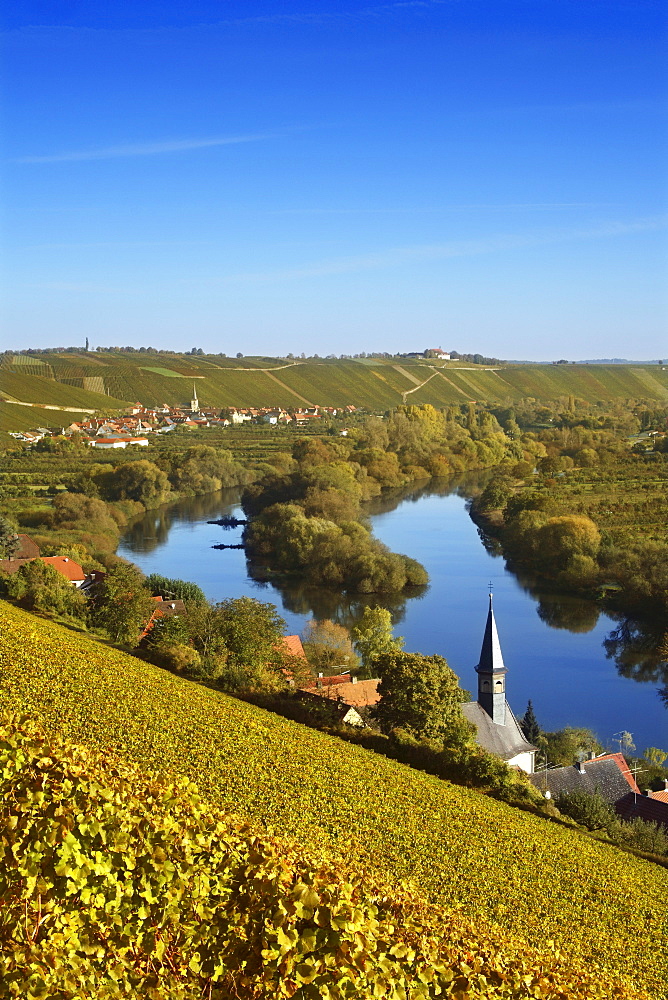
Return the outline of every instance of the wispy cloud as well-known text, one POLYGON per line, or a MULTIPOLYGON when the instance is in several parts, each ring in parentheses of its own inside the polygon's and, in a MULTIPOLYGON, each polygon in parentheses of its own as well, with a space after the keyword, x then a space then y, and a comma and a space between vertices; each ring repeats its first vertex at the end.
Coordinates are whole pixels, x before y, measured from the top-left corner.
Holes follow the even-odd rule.
POLYGON ((546 211, 553 210, 613 208, 617 204, 612 202, 541 202, 537 203, 470 203, 434 206, 384 206, 375 208, 363 207, 315 207, 272 209, 268 212, 273 215, 283 215, 370 214, 409 214, 413 215, 482 210, 487 211, 546 211))
POLYGON ((138 33, 197 31, 221 28, 232 28, 257 25, 334 26, 342 23, 387 18, 404 13, 420 15, 460 1, 458 0, 392 0, 392 2, 377 4, 367 4, 348 9, 337 9, 334 3, 329 10, 324 9, 313 11, 282 11, 270 13, 203 20, 193 14, 191 19, 179 17, 172 21, 157 22, 149 15, 142 19, 141 13, 129 25, 124 11, 119 15, 116 23, 111 16, 102 24, 86 21, 86 12, 80 13, 70 21, 55 23, 17 19, 15 24, 1 32, 0 36, 23 32, 82 31, 101 33, 113 32, 138 33))
POLYGON ((215 241, 211 240, 144 240, 140 241, 108 241, 86 242, 63 242, 28 244, 18 246, 16 250, 55 249, 119 249, 165 247, 180 247, 213 245, 215 241))
POLYGON ((668 215, 627 221, 611 221, 587 228, 575 228, 519 234, 499 234, 477 239, 457 241, 446 243, 393 248, 372 253, 271 271, 232 274, 219 277, 216 282, 228 283, 258 281, 291 280, 381 269, 414 262, 474 256, 561 243, 609 238, 644 232, 668 229, 668 215))
POLYGON ((177 153, 208 148, 255 142, 277 137, 279 132, 263 133, 194 139, 172 140, 149 143, 137 143, 113 146, 96 149, 68 151, 57 153, 21 157, 13 161, 24 164, 33 164, 86 161, 148 156, 172 153, 177 153))

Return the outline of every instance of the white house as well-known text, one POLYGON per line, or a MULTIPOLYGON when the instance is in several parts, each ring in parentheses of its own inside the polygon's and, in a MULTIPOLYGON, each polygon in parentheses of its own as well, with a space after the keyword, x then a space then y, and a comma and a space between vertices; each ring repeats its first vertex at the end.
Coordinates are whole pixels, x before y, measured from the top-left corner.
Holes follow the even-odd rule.
POLYGON ((149 445, 148 438, 120 437, 112 438, 95 438, 88 441, 89 446, 101 449, 123 449, 130 445, 145 447, 149 445))

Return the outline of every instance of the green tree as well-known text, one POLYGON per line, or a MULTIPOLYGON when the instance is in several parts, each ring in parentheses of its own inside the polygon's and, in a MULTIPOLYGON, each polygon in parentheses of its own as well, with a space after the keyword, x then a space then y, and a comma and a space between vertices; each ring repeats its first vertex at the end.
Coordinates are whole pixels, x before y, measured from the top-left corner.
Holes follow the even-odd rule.
POLYGON ((169 578, 155 573, 146 577, 145 585, 153 595, 159 595, 165 598, 175 598, 185 600, 204 602, 206 601, 204 593, 198 585, 191 582, 173 578, 169 578))
POLYGON ((535 715, 531 699, 529 699, 526 711, 520 722, 520 726, 525 737, 531 744, 536 745, 537 741, 540 737, 542 732, 535 715))
POLYGON ((593 732, 586 728, 566 727, 560 731, 542 733, 546 746, 547 756, 551 763, 562 766, 568 766, 574 764, 577 759, 588 752, 600 753, 603 748, 593 732))
POLYGON ((25 608, 82 619, 86 618, 86 597, 67 579, 50 565, 45 563, 40 559, 33 559, 21 566, 19 570, 8 577, 5 584, 8 595, 21 603, 25 608))
POLYGON ((580 824, 592 830, 597 829, 607 829, 615 819, 615 814, 613 809, 603 798, 598 790, 591 794, 582 790, 577 790, 557 796, 555 802, 557 808, 580 824))
POLYGON ((139 641, 140 635, 156 606, 144 584, 144 578, 140 571, 132 565, 121 562, 105 575, 95 594, 92 618, 96 625, 105 629, 113 641, 135 647, 139 641))
POLYGON ((379 691, 381 698, 375 709, 375 717, 382 731, 389 734, 398 729, 416 738, 425 738, 449 745, 459 745, 469 741, 471 730, 461 711, 461 705, 468 695, 460 688, 458 679, 443 657, 437 655, 427 656, 421 654, 392 651, 378 656, 375 663, 380 680, 379 691))
POLYGON ((229 653, 237 663, 258 665, 268 663, 278 664, 282 661, 283 639, 286 624, 283 618, 277 614, 275 605, 261 602, 249 597, 224 600, 214 607, 219 620, 220 634, 229 653))
POLYGON ((20 546, 20 541, 17 534, 15 525, 11 521, 0 515, 0 558, 5 559, 11 559, 20 546))
POLYGON ((387 609, 379 607, 374 608, 367 606, 361 619, 352 629, 351 633, 356 651, 360 657, 365 671, 371 676, 373 672, 376 658, 381 655, 387 653, 400 652, 404 644, 404 637, 393 637, 391 613, 387 609))
POLYGON ((512 495, 508 480, 503 476, 495 476, 488 484, 479 498, 477 505, 481 511, 488 511, 500 509, 504 509, 512 495))
POLYGON ((128 499, 138 501, 148 508, 155 507, 167 501, 170 494, 170 487, 167 474, 151 461, 144 460, 123 463, 115 469, 113 477, 108 487, 108 498, 123 500, 128 499))

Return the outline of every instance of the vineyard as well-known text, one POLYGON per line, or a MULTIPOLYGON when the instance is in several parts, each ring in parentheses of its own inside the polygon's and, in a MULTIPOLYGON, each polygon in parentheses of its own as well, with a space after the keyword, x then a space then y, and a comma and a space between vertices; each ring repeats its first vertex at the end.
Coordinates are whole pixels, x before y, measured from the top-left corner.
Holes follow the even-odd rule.
POLYGON ((114 754, 146 771, 163 769, 197 781, 206 799, 276 833, 334 857, 344 854, 349 866, 394 884, 409 878, 429 899, 477 923, 496 922, 516 945, 551 955, 554 947, 568 953, 570 962, 586 964, 601 989, 629 976, 655 1000, 667 994, 665 871, 574 831, 401 765, 167 673, 4 603, 0 627, 0 663, 3 679, 0 708, 28 713, 49 730, 94 750, 114 754))
POLYGON ((107 405, 117 405, 117 400, 138 401, 146 405, 187 406, 192 392, 192 380, 196 380, 198 398, 204 406, 296 407, 305 405, 338 406, 350 405, 380 411, 397 406, 403 400, 440 406, 471 401, 495 404, 530 397, 547 401, 570 395, 591 402, 625 399, 668 400, 668 367, 659 365, 510 365, 491 368, 459 362, 435 362, 417 359, 298 360, 157 355, 143 354, 62 355, 48 354, 42 356, 4 355, 0 369, 0 390, 21 400, 85 406, 84 396, 92 406, 101 406, 99 395, 108 393, 107 405))
POLYGON ((637 461, 631 465, 629 463, 596 469, 580 469, 569 472, 549 491, 559 513, 587 514, 616 544, 623 544, 629 540, 653 540, 665 545, 668 520, 668 470, 664 462, 637 461))
POLYGON ((85 408, 93 410, 119 408, 127 405, 123 398, 116 398, 77 386, 30 374, 19 374, 0 367, 0 396, 29 403, 54 405, 64 407, 85 408))

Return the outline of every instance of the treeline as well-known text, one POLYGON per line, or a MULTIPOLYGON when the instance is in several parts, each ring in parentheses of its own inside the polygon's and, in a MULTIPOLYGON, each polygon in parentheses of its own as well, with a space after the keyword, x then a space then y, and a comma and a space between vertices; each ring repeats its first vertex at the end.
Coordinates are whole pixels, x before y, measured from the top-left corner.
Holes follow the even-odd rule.
POLYGON ((48 491, 53 498, 50 507, 39 506, 20 515, 20 527, 29 530, 44 555, 69 554, 64 549, 78 548, 80 558, 76 559, 87 569, 107 564, 128 521, 144 512, 183 497, 212 493, 224 487, 248 484, 259 473, 235 460, 230 451, 203 445, 160 452, 150 459, 123 461, 118 463, 77 461, 76 453, 71 456, 73 474, 69 474, 66 492, 48 491))
POLYGON ((328 586, 359 593, 393 592, 427 583, 426 570, 412 558, 394 553, 373 537, 362 517, 362 503, 387 489, 438 476, 448 476, 472 469, 491 467, 505 460, 518 461, 524 457, 524 449, 505 434, 493 415, 472 405, 440 411, 429 405, 400 407, 386 418, 371 417, 344 437, 299 440, 293 447, 294 470, 269 476, 246 489, 241 502, 250 523, 244 535, 249 555, 256 560, 265 560, 270 570, 298 576, 313 585, 328 586))
POLYGON ((594 407, 572 399, 562 409, 528 406, 531 419, 542 418, 553 425, 532 432, 522 431, 518 421, 527 419, 527 413, 516 410, 498 413, 507 432, 524 443, 531 437, 534 451, 524 463, 500 465, 484 491, 474 501, 472 511, 490 534, 497 536, 510 563, 561 589, 589 596, 605 596, 610 606, 632 617, 664 620, 668 632, 668 456, 664 450, 666 438, 660 437, 648 447, 632 448, 628 436, 646 428, 667 429, 668 409, 643 405, 594 407))

